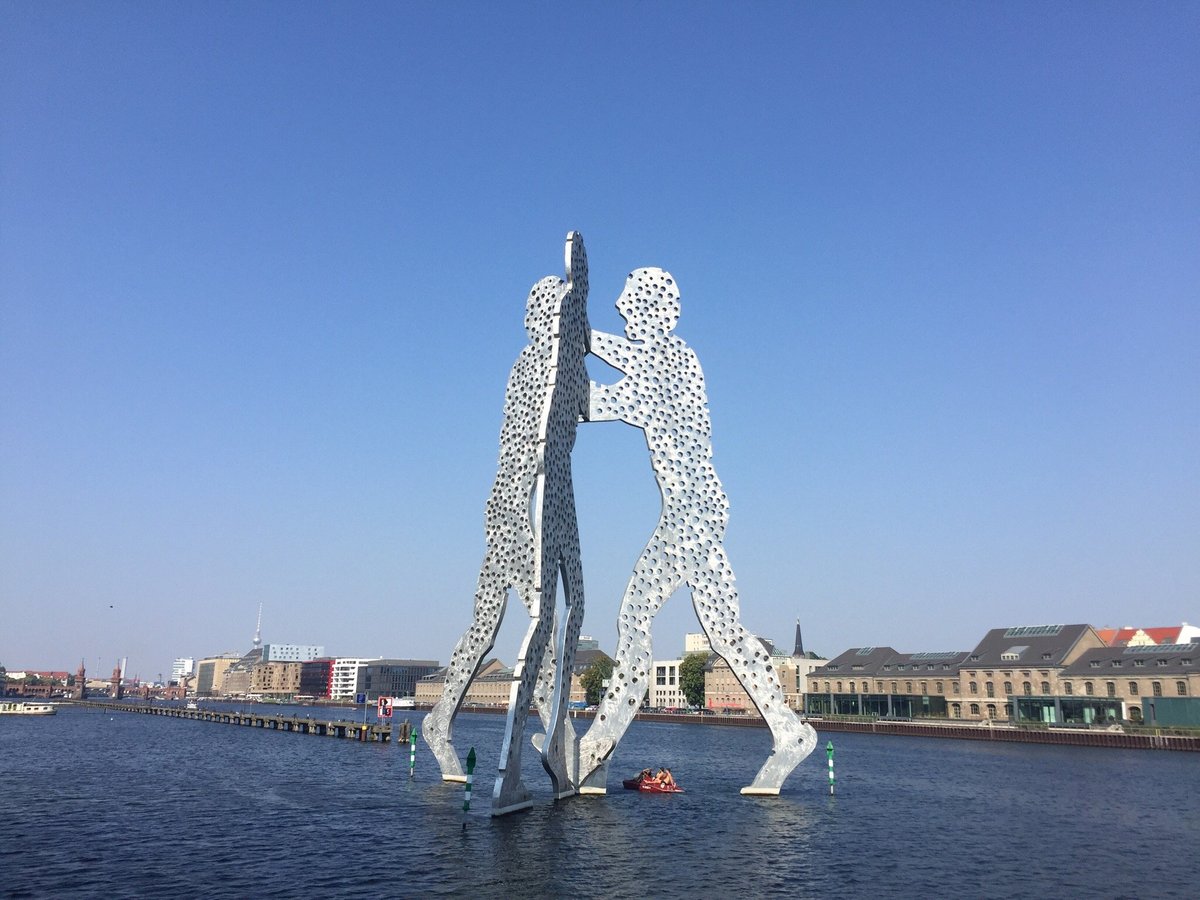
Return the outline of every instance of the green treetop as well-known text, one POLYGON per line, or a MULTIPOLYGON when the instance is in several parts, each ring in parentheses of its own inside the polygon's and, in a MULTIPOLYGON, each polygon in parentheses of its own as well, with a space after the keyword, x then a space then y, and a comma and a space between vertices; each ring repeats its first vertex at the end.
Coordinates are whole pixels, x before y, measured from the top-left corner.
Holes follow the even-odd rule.
POLYGON ((603 656, 586 669, 580 679, 586 695, 586 702, 590 705, 599 704, 604 688, 603 682, 611 677, 613 669, 613 660, 603 656))
POLYGON ((707 654, 700 652, 687 654, 683 659, 679 668, 680 688, 690 706, 703 706, 705 698, 704 683, 704 674, 707 661, 707 654))

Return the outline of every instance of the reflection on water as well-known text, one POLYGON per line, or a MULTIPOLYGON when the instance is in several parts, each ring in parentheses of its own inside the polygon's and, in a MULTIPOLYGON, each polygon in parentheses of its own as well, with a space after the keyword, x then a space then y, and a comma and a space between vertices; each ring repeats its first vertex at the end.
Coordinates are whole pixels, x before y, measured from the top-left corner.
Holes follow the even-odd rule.
POLYGON ((1195 754, 983 743, 864 735, 836 735, 837 797, 828 796, 824 752, 813 753, 774 800, 740 796, 770 749, 766 730, 635 723, 611 763, 609 795, 554 802, 535 753, 524 752, 524 772, 537 804, 533 810, 494 821, 487 815, 503 723, 500 716, 464 715, 455 730, 460 752, 475 746, 479 759, 472 812, 464 818, 462 785, 442 783, 430 756, 419 742, 416 777, 408 778, 408 746, 378 745, 208 723, 66 709, 53 719, 0 721, 0 897, 544 896, 626 897, 736 894, 791 897, 943 894, 977 897, 1035 896, 1051 889, 1095 896, 1192 897, 1194 885, 1178 855, 1200 845, 1200 818, 1192 801, 1200 760, 1195 754), (647 795, 620 789, 621 778, 666 763, 687 791, 680 795, 647 795))

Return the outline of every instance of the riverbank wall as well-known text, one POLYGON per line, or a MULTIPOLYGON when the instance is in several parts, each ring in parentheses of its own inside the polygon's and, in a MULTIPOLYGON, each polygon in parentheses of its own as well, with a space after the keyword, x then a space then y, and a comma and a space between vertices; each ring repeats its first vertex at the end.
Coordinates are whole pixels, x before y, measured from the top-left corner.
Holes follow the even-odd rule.
MULTIPOLYGON (((1181 733, 1170 729, 1144 729, 1129 731, 1107 727, 1026 727, 984 722, 970 724, 939 721, 883 720, 853 720, 809 718, 808 722, 821 734, 849 732, 897 736, 1105 748, 1200 752, 1200 734, 1181 733)), ((279 715, 256 711, 229 711, 211 707, 189 710, 178 704, 78 701, 69 701, 71 705, 114 711, 133 712, 370 741, 391 741, 392 725, 372 723, 330 722, 313 716, 279 715)), ((720 715, 654 712, 639 712, 635 720, 707 727, 766 728, 763 719, 755 715, 720 715)), ((467 713, 503 715, 508 711, 504 707, 464 705, 461 711, 467 713)), ((594 710, 570 710, 571 718, 588 720, 594 717, 594 710)), ((402 710, 414 713, 428 712, 432 707, 426 703, 402 710)), ((396 736, 406 742, 407 732, 396 736)))

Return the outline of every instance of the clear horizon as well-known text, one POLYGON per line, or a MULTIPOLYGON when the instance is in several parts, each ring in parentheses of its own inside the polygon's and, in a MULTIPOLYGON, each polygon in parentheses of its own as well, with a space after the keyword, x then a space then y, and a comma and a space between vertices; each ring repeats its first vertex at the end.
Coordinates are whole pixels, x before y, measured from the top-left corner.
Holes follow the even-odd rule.
MULTIPOLYGON (((601 7, 280 3, 165 5, 73 3, 0 8, 0 523, 0 662, 11 668, 110 668, 122 656, 142 678, 168 672, 173 659, 248 648, 261 602, 264 641, 322 644, 334 654, 446 659, 470 619, 506 377, 524 342, 524 296, 541 276, 561 273, 564 235, 578 228, 589 248, 591 327, 619 331, 613 302, 633 267, 667 268, 682 288, 681 334, 703 364, 713 423, 714 461, 731 503, 727 548, 738 580, 743 625, 787 648, 799 617, 807 647, 831 655, 853 646, 890 645, 903 652, 969 649, 989 627, 1058 623, 1157 626, 1200 620, 1200 219, 1200 5, 1069 4, 608 4, 601 7)), ((581 426, 573 461, 586 590, 584 630, 611 652, 619 603, 634 560, 658 518, 658 496, 641 434, 618 423, 581 426)), ((658 616, 658 648, 674 653, 697 622, 683 594, 658 616)), ((512 602, 494 654, 511 662, 527 618, 512 602)))

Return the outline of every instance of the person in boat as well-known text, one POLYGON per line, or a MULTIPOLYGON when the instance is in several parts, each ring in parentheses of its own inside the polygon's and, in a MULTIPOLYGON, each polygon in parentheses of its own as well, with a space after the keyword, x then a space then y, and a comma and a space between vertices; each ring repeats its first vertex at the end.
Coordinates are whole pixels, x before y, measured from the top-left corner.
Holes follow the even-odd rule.
POLYGON ((669 770, 664 767, 659 770, 655 780, 656 780, 664 787, 673 787, 675 782, 669 770))
POLYGON ((637 777, 638 783, 656 780, 651 769, 646 767, 637 777))

